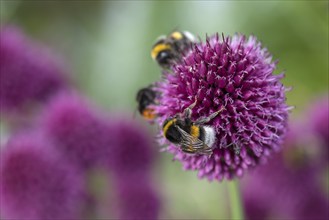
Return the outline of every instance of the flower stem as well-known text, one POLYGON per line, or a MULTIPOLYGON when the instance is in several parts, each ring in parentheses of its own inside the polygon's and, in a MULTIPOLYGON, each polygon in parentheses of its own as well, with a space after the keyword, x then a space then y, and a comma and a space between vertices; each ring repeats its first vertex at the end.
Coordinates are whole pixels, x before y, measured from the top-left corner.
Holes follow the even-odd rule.
POLYGON ((243 220, 244 218, 244 212, 242 203, 240 190, 239 188, 239 184, 237 179, 233 179, 233 180, 228 182, 228 188, 230 200, 231 215, 231 219, 236 220, 243 220))

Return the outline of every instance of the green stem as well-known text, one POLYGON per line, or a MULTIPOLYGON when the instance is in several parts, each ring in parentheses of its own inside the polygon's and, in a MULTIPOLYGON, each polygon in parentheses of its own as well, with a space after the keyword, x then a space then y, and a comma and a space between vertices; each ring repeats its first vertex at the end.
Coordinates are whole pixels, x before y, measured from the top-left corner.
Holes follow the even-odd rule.
POLYGON ((231 215, 231 219, 236 220, 243 220, 244 218, 244 212, 242 203, 240 190, 239 188, 239 184, 237 179, 235 179, 233 180, 228 182, 228 188, 230 200, 231 215))

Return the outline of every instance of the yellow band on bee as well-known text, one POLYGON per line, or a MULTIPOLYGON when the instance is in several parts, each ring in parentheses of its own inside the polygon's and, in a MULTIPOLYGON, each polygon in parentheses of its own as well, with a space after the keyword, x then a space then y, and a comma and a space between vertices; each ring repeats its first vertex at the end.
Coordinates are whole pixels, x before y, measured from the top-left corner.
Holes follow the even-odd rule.
POLYGON ((176 31, 172 33, 171 36, 173 38, 176 40, 179 40, 183 38, 183 37, 182 33, 181 33, 177 31, 176 31))
POLYGON ((176 119, 173 119, 171 120, 164 126, 163 131, 164 136, 166 136, 167 131, 172 124, 176 122, 176 119))
POLYGON ((200 130, 198 126, 192 125, 191 128, 191 133, 190 131, 191 136, 196 137, 194 138, 198 138, 200 133, 200 130))
POLYGON ((157 56, 161 51, 170 49, 171 48, 169 44, 164 44, 162 43, 157 45, 152 49, 151 53, 151 57, 154 59, 156 59, 157 56))

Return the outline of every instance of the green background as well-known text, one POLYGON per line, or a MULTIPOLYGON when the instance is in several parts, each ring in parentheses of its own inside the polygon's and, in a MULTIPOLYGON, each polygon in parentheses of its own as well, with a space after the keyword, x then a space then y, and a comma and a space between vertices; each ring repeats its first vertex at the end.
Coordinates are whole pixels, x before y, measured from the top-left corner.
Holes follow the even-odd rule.
MULTIPOLYGON (((254 34, 273 55, 274 59, 279 59, 278 72, 286 71, 286 77, 283 81, 286 86, 292 86, 293 90, 287 94, 289 104, 296 107, 292 114, 295 118, 308 104, 319 96, 328 92, 328 1, 322 1, 161 1, 156 2, 148 1, 1 1, 1 24, 15 24, 23 29, 33 38, 46 44, 62 57, 66 64, 79 89, 105 110, 111 112, 123 111, 131 115, 132 120, 141 120, 132 116, 136 107, 135 96, 137 90, 159 79, 161 74, 160 69, 150 57, 150 50, 156 38, 162 34, 167 34, 176 28, 180 30, 187 30, 205 39, 206 34, 211 35, 217 32, 231 35, 235 33, 254 34)), ((181 170, 181 163, 171 161, 173 156, 162 152, 154 169, 154 175, 164 200, 163 218, 207 219, 214 218, 227 218, 228 214, 227 183, 210 183, 205 180, 198 180, 195 172, 185 172, 181 170)), ((150 126, 151 132, 156 133, 156 128, 150 126)))

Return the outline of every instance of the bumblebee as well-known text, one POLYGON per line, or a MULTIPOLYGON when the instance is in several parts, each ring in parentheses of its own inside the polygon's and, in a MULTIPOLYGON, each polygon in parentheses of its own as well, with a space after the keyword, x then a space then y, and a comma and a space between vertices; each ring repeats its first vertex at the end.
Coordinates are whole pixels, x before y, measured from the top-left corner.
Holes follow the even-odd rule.
POLYGON ((153 108, 150 107, 150 105, 155 104, 156 93, 153 89, 152 91, 152 86, 148 86, 150 87, 143 88, 138 91, 136 97, 137 103, 138 101, 138 105, 137 109, 144 119, 149 120, 153 120, 155 117, 156 116, 153 108))
POLYGON ((196 39, 190 32, 186 31, 175 31, 166 36, 160 36, 156 42, 153 46, 151 52, 151 56, 162 68, 167 69, 176 61, 180 60, 182 56, 183 53, 190 47, 192 43, 196 42, 196 39))
POLYGON ((192 108, 196 105, 196 100, 194 103, 184 110, 184 117, 177 116, 170 118, 166 119, 164 123, 162 128, 164 137, 169 141, 174 144, 179 146, 183 152, 192 154, 211 155, 212 153, 212 147, 216 140, 216 133, 214 127, 203 125, 207 123, 217 116, 225 108, 221 108, 220 110, 213 113, 210 116, 193 121, 191 120, 192 108))

